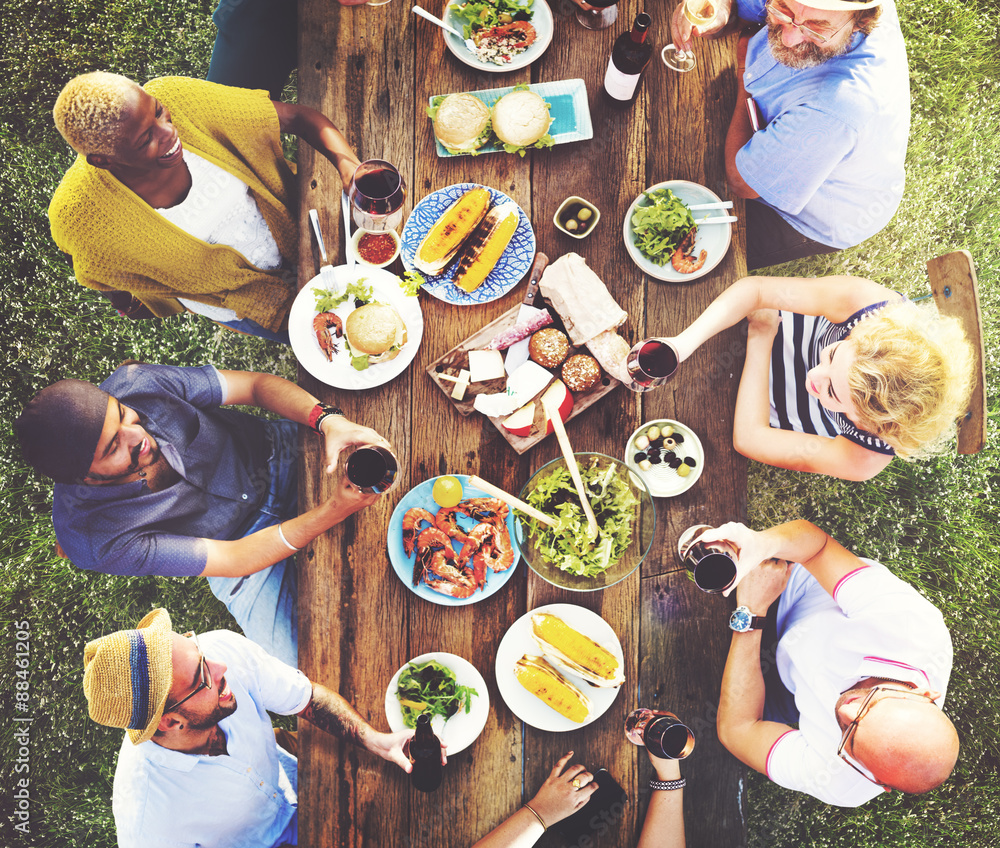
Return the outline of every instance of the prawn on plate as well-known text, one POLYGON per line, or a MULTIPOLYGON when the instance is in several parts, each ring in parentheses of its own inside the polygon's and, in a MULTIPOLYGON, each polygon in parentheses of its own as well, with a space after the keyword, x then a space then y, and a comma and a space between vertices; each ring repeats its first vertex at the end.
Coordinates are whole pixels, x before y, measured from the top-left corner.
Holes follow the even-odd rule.
POLYGON ((333 312, 323 312, 316 315, 313 321, 313 329, 321 350, 328 360, 332 362, 333 355, 337 353, 338 349, 330 330, 331 326, 334 330, 336 339, 343 335, 343 326, 341 318, 333 312))
POLYGON ((693 226, 671 257, 671 266, 680 273, 687 274, 694 273, 702 268, 707 258, 707 251, 702 249, 696 259, 692 252, 697 231, 697 226, 693 226))

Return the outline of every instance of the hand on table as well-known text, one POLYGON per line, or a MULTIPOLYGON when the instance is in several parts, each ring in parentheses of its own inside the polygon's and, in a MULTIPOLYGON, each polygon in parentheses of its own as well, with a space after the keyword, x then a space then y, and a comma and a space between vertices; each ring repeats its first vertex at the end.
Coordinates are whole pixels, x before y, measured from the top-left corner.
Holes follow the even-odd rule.
POLYGON ((340 454, 345 448, 370 444, 383 446, 391 451, 391 444, 374 430, 351 421, 342 415, 330 415, 323 419, 321 426, 325 441, 325 470, 327 474, 332 474, 337 466, 340 454))
POLYGON ((528 804, 542 819, 547 827, 568 817, 586 803, 597 787, 593 777, 581 763, 566 767, 574 752, 570 751, 557 761, 545 782, 528 804))
POLYGON ((670 25, 672 42, 679 50, 691 51, 693 46, 693 36, 706 37, 714 35, 722 31, 728 22, 731 14, 731 0, 714 0, 716 7, 716 14, 713 20, 708 24, 700 27, 692 25, 684 14, 684 2, 679 3, 672 14, 670 25))

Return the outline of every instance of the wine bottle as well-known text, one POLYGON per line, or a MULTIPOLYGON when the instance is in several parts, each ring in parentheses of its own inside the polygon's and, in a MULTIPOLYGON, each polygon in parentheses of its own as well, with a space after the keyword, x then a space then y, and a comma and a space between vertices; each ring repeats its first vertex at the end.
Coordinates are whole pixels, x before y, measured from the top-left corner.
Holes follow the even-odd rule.
POLYGON ((652 45, 646 42, 647 31, 651 23, 651 17, 644 12, 636 17, 630 32, 621 34, 615 41, 604 81, 604 90, 611 99, 621 104, 631 104, 636 98, 641 75, 652 54, 652 45))
POLYGON ((420 791, 429 793, 435 791, 440 785, 442 778, 441 753, 441 743, 431 729, 430 719, 425 713, 417 716, 416 733, 408 742, 408 755, 413 765, 410 776, 413 787, 420 791))

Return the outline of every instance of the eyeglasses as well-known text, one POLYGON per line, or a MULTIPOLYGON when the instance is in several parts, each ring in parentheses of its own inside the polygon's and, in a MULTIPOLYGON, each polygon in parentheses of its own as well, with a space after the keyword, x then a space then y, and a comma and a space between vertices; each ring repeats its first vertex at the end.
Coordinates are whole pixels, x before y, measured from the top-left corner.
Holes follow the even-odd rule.
POLYGON ((199 667, 200 681, 193 691, 176 703, 169 707, 165 707, 164 712, 170 712, 176 710, 179 706, 205 689, 210 688, 214 682, 207 666, 207 662, 200 648, 197 637, 194 633, 189 633, 190 638, 193 640, 199 655, 199 667))
POLYGON ((796 23, 789 11, 778 7, 772 3, 766 5, 766 11, 778 22, 784 25, 789 25, 797 29, 805 36, 822 45, 827 43, 832 39, 849 24, 853 22, 853 17, 839 27, 825 26, 815 28, 796 23))
POLYGON ((892 791, 891 787, 877 780, 871 772, 852 761, 854 755, 849 755, 845 750, 847 746, 853 739, 860 721, 878 701, 873 700, 877 692, 894 693, 888 694, 878 700, 911 700, 917 698, 933 702, 927 695, 899 689, 894 686, 881 684, 872 687, 862 702, 854 719, 845 729, 840 743, 837 750, 837 756, 853 769, 867 779, 881 787, 887 792, 892 791))

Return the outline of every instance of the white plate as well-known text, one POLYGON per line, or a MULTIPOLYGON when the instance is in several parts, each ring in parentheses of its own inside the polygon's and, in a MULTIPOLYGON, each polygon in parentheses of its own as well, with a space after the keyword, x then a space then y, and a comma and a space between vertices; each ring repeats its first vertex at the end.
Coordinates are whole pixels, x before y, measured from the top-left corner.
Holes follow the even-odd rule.
MULTIPOLYGON (((407 327, 407 341, 395 359, 373 365, 362 371, 354 369, 343 338, 336 340, 338 351, 329 362, 320 348, 313 330, 313 320, 317 314, 314 290, 326 288, 318 274, 301 289, 293 303, 289 316, 289 336, 296 358, 313 377, 332 387, 353 390, 371 388, 387 382, 402 373, 413 359, 421 342, 423 333, 423 320, 418 298, 406 295, 400 285, 399 278, 387 271, 367 266, 357 265, 352 267, 338 266, 334 268, 337 290, 342 291, 348 283, 364 279, 373 289, 375 300, 394 306, 407 327)), ((353 300, 348 300, 334 311, 346 324, 346 318, 355 307, 353 300)))
MULTIPOLYGON (((415 594, 427 601, 444 606, 461 606, 475 603, 497 593, 510 579, 516 570, 520 557, 518 548, 514 540, 515 518, 513 510, 508 512, 507 526, 514 548, 515 561, 507 570, 496 572, 487 569, 486 585, 467 598, 455 598, 433 590, 422 581, 413 587, 412 580, 416 554, 406 555, 402 542, 402 521, 405 514, 410 508, 421 507, 436 515, 439 508, 432 495, 434 483, 439 478, 433 477, 415 486, 400 499, 391 516, 387 532, 387 549, 392 567, 401 581, 415 594)), ((470 485, 468 475, 452 475, 458 478, 463 487, 463 499, 478 497, 487 497, 486 493, 470 485)), ((475 521, 460 514, 457 519, 460 527, 467 531, 475 525, 475 521)))
MULTIPOLYGON (((535 254, 536 242, 530 222, 523 209, 518 206, 519 222, 510 242, 495 266, 481 285, 472 292, 465 292, 452 282, 457 262, 453 261, 437 276, 424 275, 426 282, 422 290, 443 301, 457 305, 472 305, 484 303, 500 298, 517 285, 530 269, 535 254)), ((402 258, 406 269, 415 270, 413 261, 420 243, 444 212, 460 197, 473 188, 484 187, 491 193, 491 208, 512 200, 506 194, 490 187, 467 183, 451 185, 428 194, 416 204, 404 226, 402 234, 402 258)))
MULTIPOLYGON (((657 189, 670 189, 683 202, 689 206, 705 203, 722 201, 715 193, 699 184, 675 179, 653 185, 635 199, 627 211, 623 224, 623 236, 626 248, 631 259, 644 273, 657 279, 672 282, 689 282, 706 275, 718 265, 727 253, 731 242, 732 223, 704 225, 698 228, 693 252, 696 257, 702 249, 707 251, 706 261, 702 268, 692 274, 682 274, 674 269, 669 259, 663 266, 656 265, 641 253, 635 245, 635 235, 631 224, 632 214, 638 205, 648 205, 644 193, 657 189)), ((715 217, 728 214, 727 209, 693 213, 696 223, 700 218, 715 217)))
POLYGON ((498 689, 503 700, 514 715, 529 725, 541 730, 560 732, 577 729, 592 723, 607 711, 616 698, 620 688, 598 688, 575 675, 560 672, 565 678, 583 692, 591 702, 591 713, 581 725, 572 721, 550 707, 520 684, 514 674, 515 663, 525 655, 537 656, 543 653, 532 634, 531 615, 537 612, 550 612, 603 646, 617 658, 624 669, 624 659, 620 641, 611 626, 597 614, 580 606, 569 604, 550 604, 530 611, 514 622, 505 634, 498 647, 495 667, 498 689))
MULTIPOLYGON (((631 435, 626 443, 624 460, 631 470, 642 478, 654 497, 671 497, 679 495, 691 488, 701 476, 704 466, 704 449, 696 433, 680 422, 670 419, 657 419, 646 422, 631 435), (683 437, 683 441, 672 450, 677 459, 691 458, 696 462, 687 477, 680 477, 663 457, 671 450, 664 445, 657 453, 661 460, 658 464, 653 464, 649 470, 641 470, 634 458, 639 451, 634 444, 636 438, 646 433, 654 425, 662 428, 667 425, 673 426, 675 432, 683 437)), ((648 449, 641 453, 650 453, 648 449)))
MULTIPOLYGON (((552 13, 545 0, 534 0, 530 8, 533 13, 530 22, 536 31, 536 40, 522 53, 514 57, 510 63, 502 65, 482 61, 466 47, 463 39, 442 30, 448 50, 461 62, 479 70, 491 73, 504 73, 527 67, 543 54, 551 42, 553 36, 554 26, 552 13)), ((446 22, 459 32, 463 31, 464 21, 455 14, 453 9, 456 4, 449 4, 447 11, 446 22)))
POLYGON ((447 755, 451 756, 468 748, 482 733, 489 715, 489 698, 487 684, 476 668, 466 660, 454 654, 439 652, 431 652, 416 657, 397 671, 390 682, 385 694, 385 710, 388 723, 393 732, 407 730, 397 695, 398 679, 406 665, 434 660, 454 671, 458 685, 470 686, 479 693, 471 698, 471 710, 467 713, 462 709, 440 726, 440 718, 432 718, 432 728, 442 743, 447 746, 447 755))

